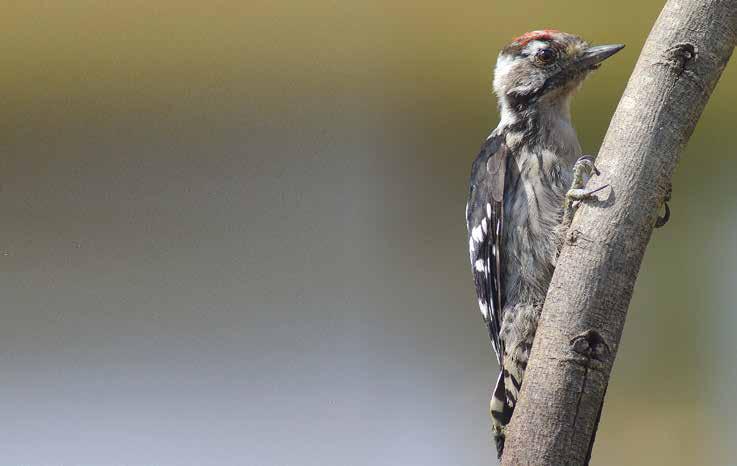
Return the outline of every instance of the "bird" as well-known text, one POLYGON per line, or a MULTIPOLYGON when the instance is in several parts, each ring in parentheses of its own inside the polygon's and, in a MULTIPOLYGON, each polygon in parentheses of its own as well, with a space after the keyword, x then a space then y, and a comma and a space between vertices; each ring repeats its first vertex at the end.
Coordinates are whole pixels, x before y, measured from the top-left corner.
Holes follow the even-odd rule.
POLYGON ((555 267, 564 234, 577 204, 591 197, 594 191, 584 189, 589 178, 598 173, 593 157, 584 155, 571 119, 570 105, 572 97, 592 71, 600 67, 602 62, 622 49, 622 44, 591 46, 579 36, 554 29, 544 29, 528 32, 514 39, 500 51, 496 62, 492 87, 497 97, 500 122, 483 143, 478 155, 472 163, 466 212, 469 254, 478 303, 500 370, 490 403, 492 430, 499 459, 503 453, 506 427, 510 421, 519 395, 542 308, 555 267))

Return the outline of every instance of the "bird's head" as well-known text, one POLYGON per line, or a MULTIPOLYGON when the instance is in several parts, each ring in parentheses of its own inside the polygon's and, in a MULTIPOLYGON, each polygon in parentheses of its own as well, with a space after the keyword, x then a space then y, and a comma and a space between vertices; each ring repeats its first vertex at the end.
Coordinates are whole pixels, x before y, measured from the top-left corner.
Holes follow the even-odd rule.
POLYGON ((559 101, 567 101, 591 71, 597 68, 601 62, 623 48, 621 44, 592 46, 577 36, 555 30, 537 30, 525 34, 516 38, 500 52, 494 72, 493 88, 503 107, 519 110, 541 103, 553 104, 559 101))

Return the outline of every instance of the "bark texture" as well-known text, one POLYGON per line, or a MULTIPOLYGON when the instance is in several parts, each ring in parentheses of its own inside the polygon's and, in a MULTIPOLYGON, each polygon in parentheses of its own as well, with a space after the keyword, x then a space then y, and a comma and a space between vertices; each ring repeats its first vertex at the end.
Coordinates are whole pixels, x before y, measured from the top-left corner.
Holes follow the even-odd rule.
POLYGON ((669 0, 651 32, 610 125, 597 160, 602 175, 591 180, 589 187, 611 185, 598 194, 598 199, 584 202, 579 209, 566 238, 547 297, 515 414, 508 428, 503 465, 579 465, 587 463, 611 369, 616 355, 628 307, 642 259, 680 154, 694 127, 737 42, 737 0, 669 0))

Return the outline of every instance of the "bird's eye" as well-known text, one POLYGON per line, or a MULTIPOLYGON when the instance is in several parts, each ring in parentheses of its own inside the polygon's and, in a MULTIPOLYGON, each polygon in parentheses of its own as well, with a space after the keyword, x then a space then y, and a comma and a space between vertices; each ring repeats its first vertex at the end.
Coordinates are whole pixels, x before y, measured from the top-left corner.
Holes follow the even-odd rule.
POLYGON ((541 62, 545 64, 551 63, 555 58, 556 54, 555 51, 549 48, 545 48, 539 50, 536 54, 537 59, 541 62))

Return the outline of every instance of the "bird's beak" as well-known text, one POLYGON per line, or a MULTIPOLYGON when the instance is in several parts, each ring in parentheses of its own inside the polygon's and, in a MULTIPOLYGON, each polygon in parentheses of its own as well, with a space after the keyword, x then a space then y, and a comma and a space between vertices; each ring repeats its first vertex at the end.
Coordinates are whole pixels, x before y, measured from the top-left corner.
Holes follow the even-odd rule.
POLYGON ((624 44, 614 44, 610 45, 603 45, 591 47, 585 50, 584 52, 575 63, 577 68, 584 69, 594 69, 598 67, 601 62, 618 52, 624 48, 624 44))

